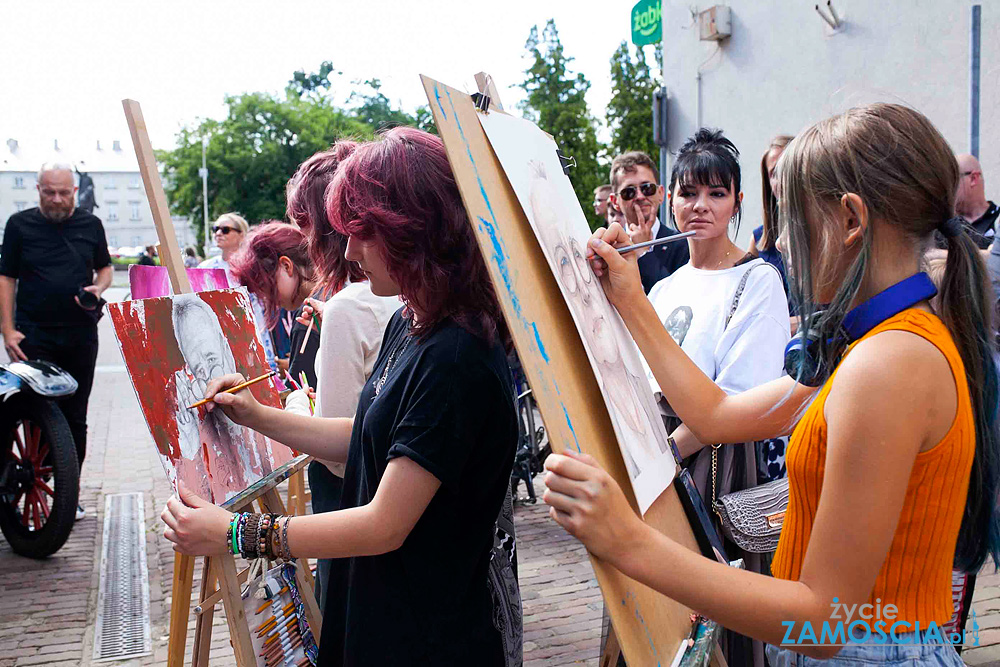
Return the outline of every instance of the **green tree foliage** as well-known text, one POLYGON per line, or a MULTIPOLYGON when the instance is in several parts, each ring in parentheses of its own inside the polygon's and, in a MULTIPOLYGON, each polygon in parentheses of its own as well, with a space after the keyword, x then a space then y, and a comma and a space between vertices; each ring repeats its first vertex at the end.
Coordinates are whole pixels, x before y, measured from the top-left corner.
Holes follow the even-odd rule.
POLYGON ((305 97, 311 95, 321 97, 325 97, 332 87, 332 83, 330 79, 330 74, 341 75, 341 71, 335 70, 331 61, 325 61, 321 64, 318 72, 308 74, 302 70, 294 72, 292 78, 289 82, 286 90, 290 96, 305 97))
POLYGON ((636 59, 632 60, 627 42, 623 41, 611 59, 612 96, 606 110, 606 118, 610 133, 609 155, 613 157, 621 153, 632 150, 643 151, 652 157, 654 161, 658 160, 659 148, 653 141, 652 120, 653 93, 660 84, 650 71, 642 47, 635 47, 636 59))
POLYGON ((348 108, 337 107, 332 98, 332 76, 340 75, 327 60, 316 73, 295 72, 286 89, 284 98, 266 93, 252 93, 226 97, 228 112, 223 120, 203 120, 183 128, 176 137, 177 149, 157 153, 164 174, 165 188, 173 213, 191 218, 199 247, 204 243, 202 182, 198 172, 202 163, 202 139, 207 138, 208 192, 210 221, 227 211, 238 211, 253 224, 268 219, 283 219, 285 215, 285 187, 288 179, 306 158, 343 138, 370 139, 379 128, 403 124, 434 131, 428 108, 421 108, 411 115, 393 107, 380 89, 378 79, 365 82, 371 91, 352 93, 348 108))
POLYGON ((585 96, 591 85, 582 73, 573 74, 568 68, 573 59, 565 55, 554 21, 550 18, 540 35, 537 26, 531 29, 525 48, 533 61, 521 86, 526 93, 526 99, 518 105, 525 115, 554 137, 563 154, 575 159, 577 165, 569 169, 569 178, 593 229, 603 223, 594 215, 591 204, 594 189, 607 180, 607 168, 598 160, 603 149, 596 136, 597 122, 590 113, 585 96))
POLYGON ((349 104, 354 102, 353 113, 356 118, 377 131, 403 125, 416 127, 437 134, 429 109, 426 105, 418 108, 415 115, 411 115, 399 109, 393 108, 389 100, 381 91, 381 80, 374 78, 363 82, 356 81, 355 86, 364 86, 365 92, 355 90, 348 99, 349 104))

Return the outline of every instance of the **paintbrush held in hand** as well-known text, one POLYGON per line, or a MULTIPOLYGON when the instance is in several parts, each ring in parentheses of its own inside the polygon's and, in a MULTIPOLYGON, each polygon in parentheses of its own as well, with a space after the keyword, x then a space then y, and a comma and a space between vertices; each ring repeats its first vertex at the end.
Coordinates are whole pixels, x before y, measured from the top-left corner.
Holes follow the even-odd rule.
MULTIPOLYGON (((256 378, 252 379, 233 387, 226 389, 218 393, 235 393, 254 384, 267 379, 275 375, 277 373, 273 370, 256 378)), ((195 409, 212 401, 212 399, 203 399, 187 407, 190 409, 195 409)))

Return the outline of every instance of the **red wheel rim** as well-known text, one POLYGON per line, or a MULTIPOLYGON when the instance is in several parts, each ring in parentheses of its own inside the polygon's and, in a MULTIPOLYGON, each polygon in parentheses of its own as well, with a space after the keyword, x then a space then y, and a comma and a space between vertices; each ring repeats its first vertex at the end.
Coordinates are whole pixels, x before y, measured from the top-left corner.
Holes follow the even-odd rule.
POLYGON ((12 455, 18 463, 30 464, 34 477, 32 486, 25 491, 16 495, 13 505, 20 510, 22 525, 27 529, 36 531, 41 529, 48 518, 51 510, 50 499, 54 497, 54 491, 49 482, 53 473, 52 465, 45 465, 45 459, 49 452, 49 447, 39 426, 28 420, 22 420, 13 427, 12 434, 13 438, 12 455))

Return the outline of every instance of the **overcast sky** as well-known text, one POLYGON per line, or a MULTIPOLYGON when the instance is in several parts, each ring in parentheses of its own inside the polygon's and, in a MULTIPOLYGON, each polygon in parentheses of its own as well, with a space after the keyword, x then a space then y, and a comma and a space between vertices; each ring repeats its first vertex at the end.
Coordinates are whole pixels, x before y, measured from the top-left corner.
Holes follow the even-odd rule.
POLYGON ((127 97, 140 101, 154 148, 172 148, 178 128, 200 117, 224 117, 223 95, 255 91, 281 92, 294 70, 315 71, 324 59, 343 72, 336 90, 346 96, 351 79, 376 77, 382 80, 384 93, 409 111, 426 101, 417 75, 426 74, 455 87, 476 90, 472 74, 487 70, 497 82, 506 107, 523 97, 517 87, 526 66, 524 44, 531 27, 554 17, 567 54, 575 58, 572 67, 586 74, 593 85, 588 97, 592 112, 601 119, 610 94, 609 59, 621 40, 630 38, 629 12, 635 0, 614 0, 597 4, 566 0, 513 0, 477 3, 473 0, 391 0, 352 2, 329 0, 216 1, 146 0, 77 2, 0 0, 0 18, 5 56, 0 75, 0 140, 82 142, 129 138, 120 100, 127 97))

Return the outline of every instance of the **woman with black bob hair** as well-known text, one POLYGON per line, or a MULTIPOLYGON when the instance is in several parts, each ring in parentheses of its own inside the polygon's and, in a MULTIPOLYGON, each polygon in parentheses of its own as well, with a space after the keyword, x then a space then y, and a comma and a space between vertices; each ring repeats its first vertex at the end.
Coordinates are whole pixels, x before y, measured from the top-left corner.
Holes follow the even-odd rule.
MULTIPOLYGON (((730 226, 738 227, 742 212, 741 172, 737 147, 719 131, 702 128, 680 148, 670 176, 668 195, 671 220, 681 232, 696 231, 688 240, 690 260, 652 288, 648 296, 663 327, 699 369, 727 394, 736 394, 778 378, 782 373, 783 351, 790 338, 787 302, 780 275, 770 264, 745 252, 730 239, 730 226)), ((734 443, 718 448, 716 442, 700 439, 677 415, 647 364, 647 377, 660 407, 665 426, 705 502, 710 506, 714 498, 783 476, 784 443, 780 439, 734 443)), ((730 664, 763 664, 763 645, 758 642, 754 650, 747 638, 730 634, 724 643, 730 664)), ((727 541, 727 554, 731 559, 743 558, 750 570, 767 572, 767 566, 759 554, 746 553, 727 541)))
MULTIPOLYGON (((728 394, 736 394, 781 376, 784 346, 789 342, 788 311, 780 275, 768 263, 741 250, 728 235, 731 224, 738 226, 742 212, 741 175, 738 150, 719 130, 701 129, 681 147, 671 173, 668 195, 671 220, 681 232, 696 231, 688 240, 690 261, 654 286, 648 295, 661 322, 675 342, 716 385, 728 394)), ((753 444, 739 444, 716 451, 705 447, 716 443, 701 440, 681 422, 647 364, 646 369, 652 390, 657 397, 669 431, 706 501, 713 495, 710 482, 712 458, 721 468, 725 488, 716 488, 714 496, 755 485, 760 480, 780 477, 783 473, 782 461, 775 456, 769 471, 762 456, 759 466, 753 444)))

